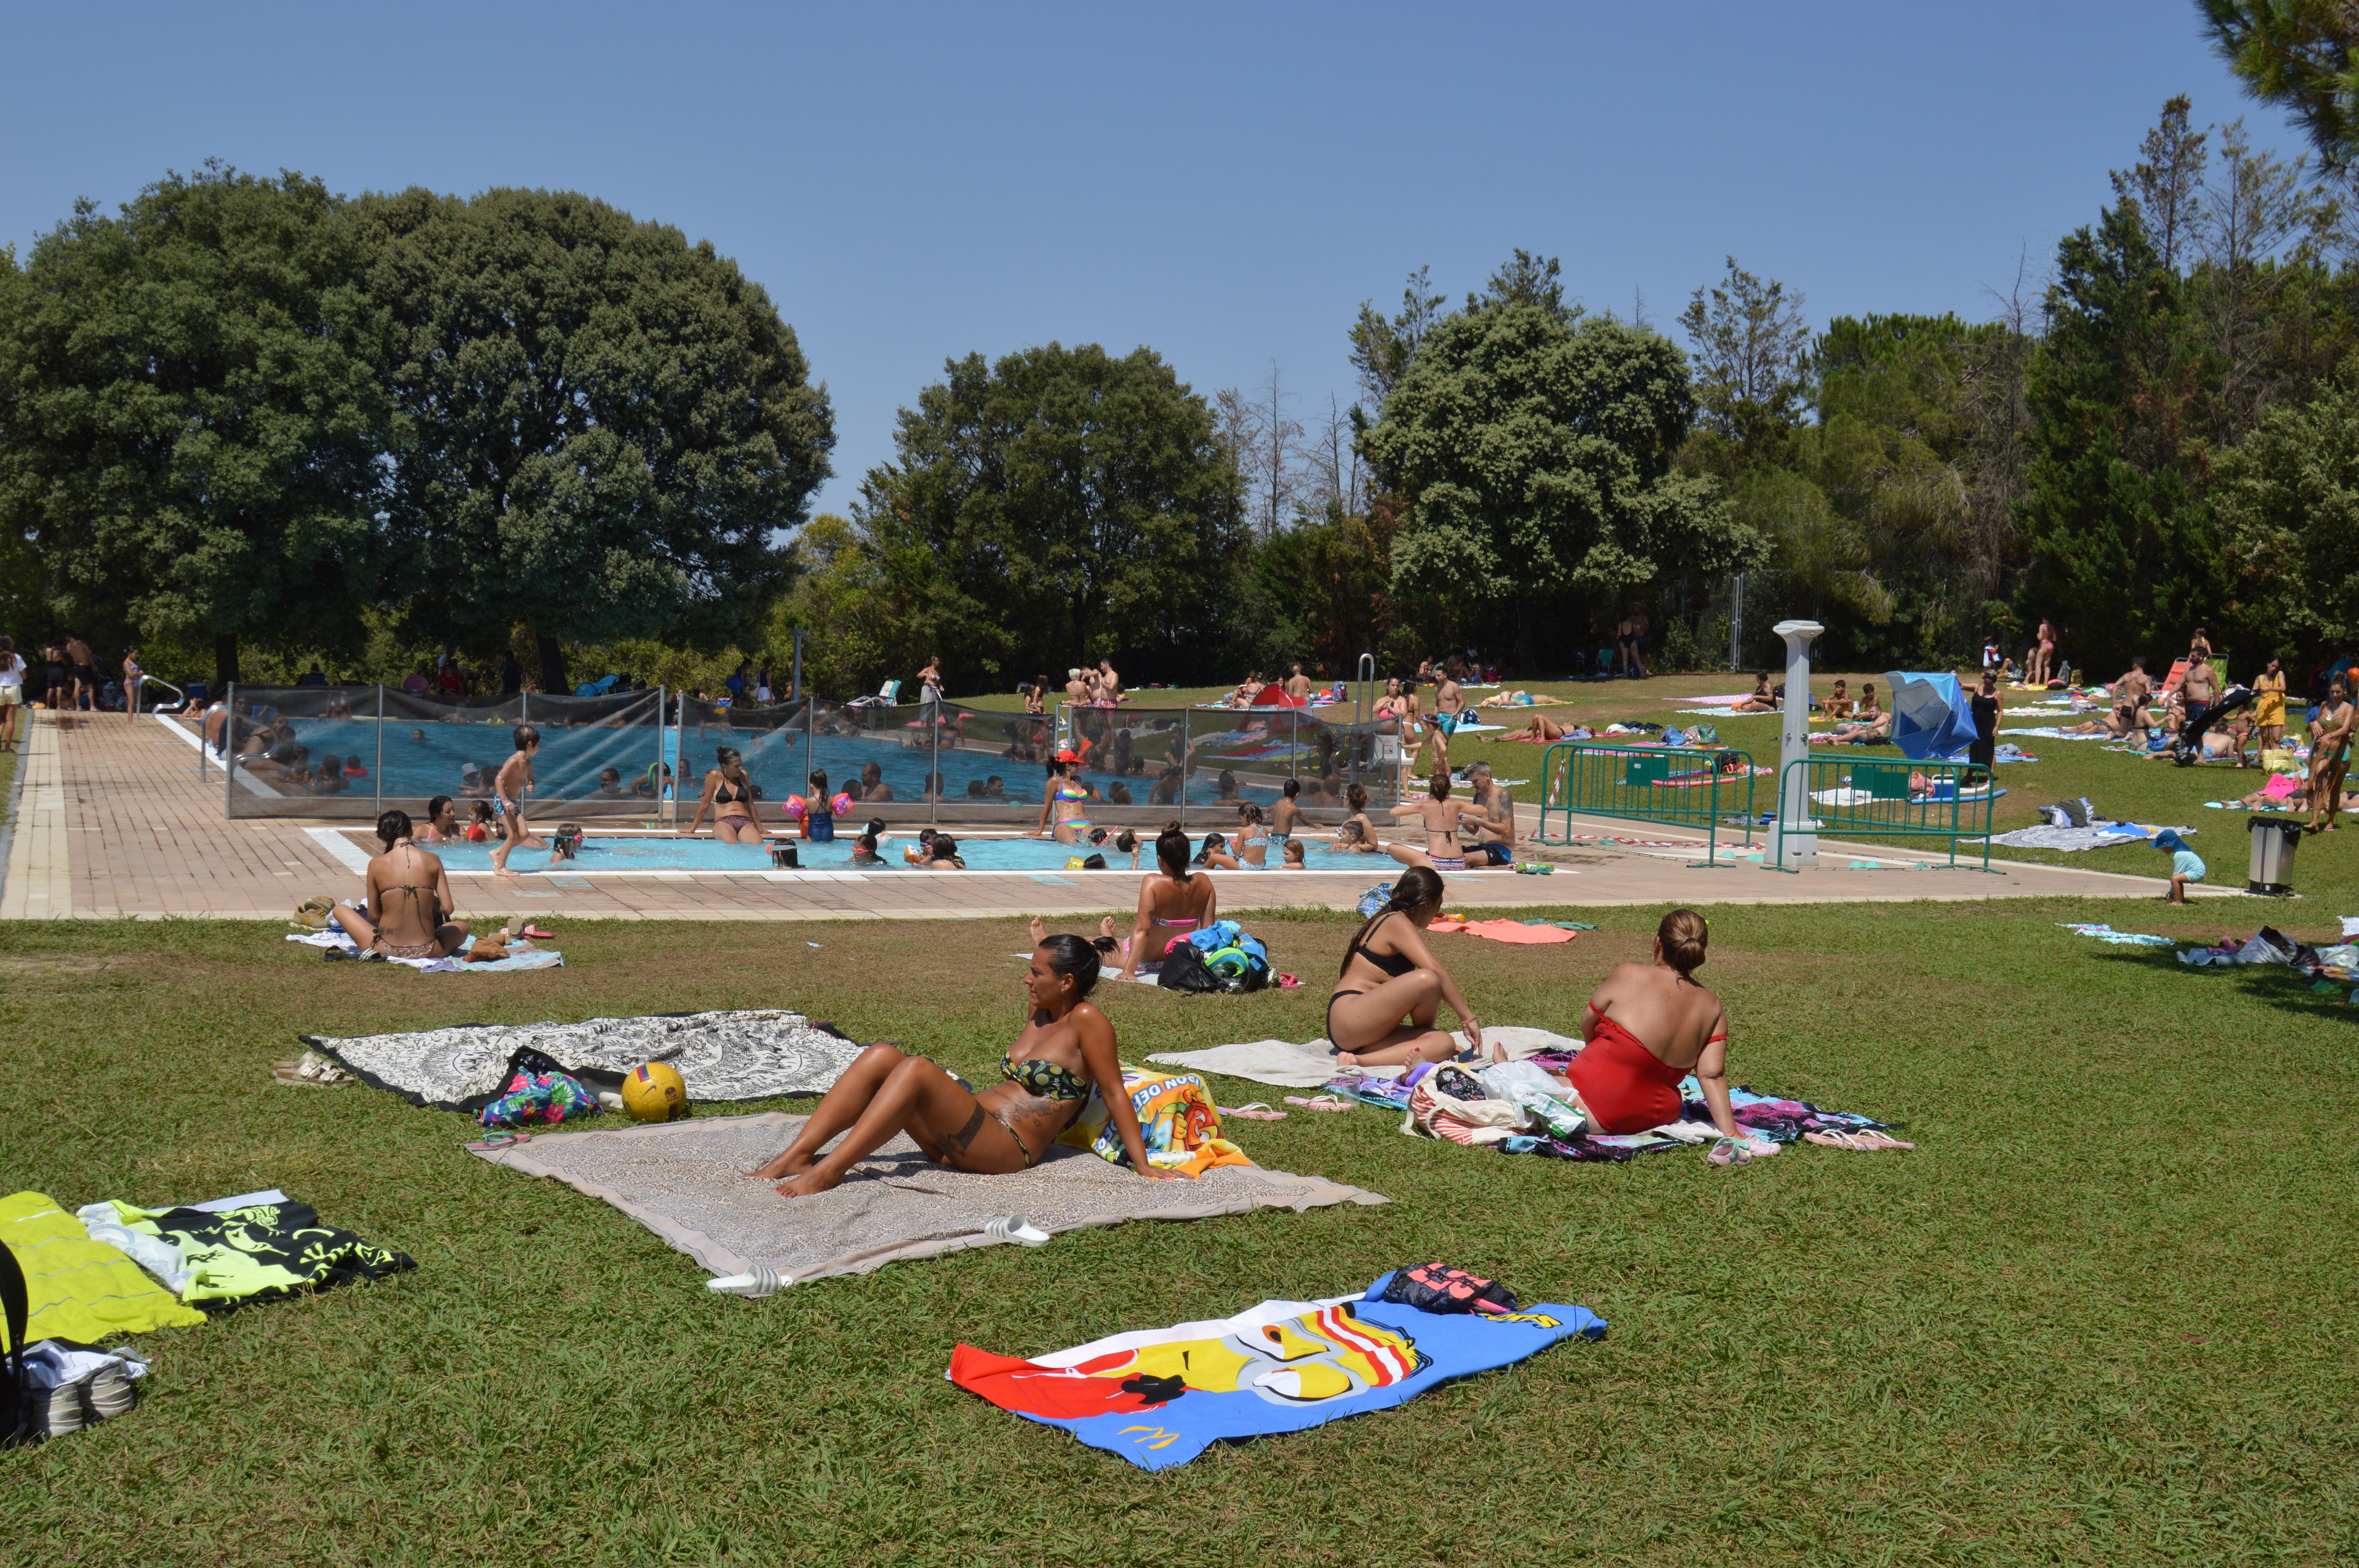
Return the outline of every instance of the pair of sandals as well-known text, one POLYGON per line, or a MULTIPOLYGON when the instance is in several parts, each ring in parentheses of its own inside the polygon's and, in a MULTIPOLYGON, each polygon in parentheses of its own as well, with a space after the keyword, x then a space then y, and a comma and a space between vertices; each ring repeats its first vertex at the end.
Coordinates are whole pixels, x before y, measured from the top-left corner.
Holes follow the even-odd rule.
POLYGON ((1875 1131, 1812 1131, 1803 1133, 1805 1141, 1814 1144, 1859 1152, 1904 1151, 1914 1150, 1915 1144, 1875 1131))

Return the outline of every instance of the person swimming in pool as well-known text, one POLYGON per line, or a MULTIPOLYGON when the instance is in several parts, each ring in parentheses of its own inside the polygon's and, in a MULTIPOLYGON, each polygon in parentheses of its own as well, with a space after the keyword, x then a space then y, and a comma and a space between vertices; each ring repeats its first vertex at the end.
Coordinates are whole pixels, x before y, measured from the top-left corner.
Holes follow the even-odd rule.
POLYGON ((716 749, 716 766, 706 773, 702 794, 690 825, 680 831, 682 837, 693 837, 709 810, 714 816, 713 837, 718 843, 760 845, 765 836, 759 823, 752 782, 737 748, 724 746, 716 749))
POLYGON ((856 1162, 904 1131, 930 1160, 953 1169, 984 1174, 1013 1173, 1036 1166, 1079 1114, 1094 1087, 1102 1098, 1134 1172, 1150 1180, 1179 1174, 1150 1163, 1124 1080, 1114 1025, 1089 999, 1102 970, 1096 947, 1082 937, 1059 934, 1036 946, 1024 978, 1027 1018, 1023 1032, 1002 1056, 1003 1081, 975 1092, 929 1059, 885 1044, 866 1047, 830 1089, 786 1150, 748 1176, 775 1183, 781 1195, 811 1196, 837 1186, 856 1162))
POLYGON ((1429 867, 1419 865, 1401 873, 1386 903, 1364 923, 1347 946, 1327 1009, 1327 1033, 1340 1069, 1442 1061, 1459 1051, 1450 1033, 1436 1027, 1439 1006, 1446 1002, 1457 1015, 1469 1041, 1468 1056, 1481 1055, 1481 1025, 1454 982, 1426 946, 1423 930, 1440 914, 1444 894, 1442 879, 1429 867))
POLYGON ((1167 826, 1154 842, 1158 868, 1142 880, 1131 935, 1123 945, 1123 957, 1117 978, 1127 979, 1142 968, 1158 966, 1170 947, 1217 919, 1217 892, 1212 878, 1190 871, 1190 847, 1188 834, 1175 822, 1167 826))
POLYGON ((338 905, 333 917, 363 950, 388 957, 435 958, 456 953, 469 934, 466 924, 451 918, 456 903, 440 858, 415 845, 408 814, 397 809, 385 812, 377 819, 376 833, 386 850, 369 861, 364 876, 367 915, 348 903, 338 905))
POLYGON ((1262 808, 1256 802, 1241 801, 1236 807, 1240 827, 1232 851, 1242 869, 1265 869, 1269 865, 1268 855, 1271 845, 1271 836, 1265 827, 1262 808))
POLYGON ((450 842, 463 841, 466 836, 459 821, 453 798, 446 795, 437 795, 427 803, 425 822, 417 831, 416 838, 422 842, 450 842))
POLYGON ((1272 808, 1268 835, 1272 846, 1281 851, 1300 829, 1304 818, 1300 804, 1301 785, 1298 778, 1288 777, 1282 785, 1280 797, 1272 808))
POLYGON ((1681 1080, 1691 1072, 1698 1079, 1713 1122, 1724 1140, 1744 1136, 1733 1118, 1726 1065, 1728 1017, 1720 998, 1692 979, 1707 957, 1708 924, 1691 909, 1674 909, 1659 924, 1651 964, 1625 963, 1614 969, 1590 998, 1582 1033, 1585 1045, 1568 1071, 1568 1079, 1593 1132, 1631 1134, 1680 1119, 1681 1080))
POLYGON ((965 871, 967 863, 959 856, 957 842, 951 836, 937 832, 929 846, 929 856, 919 868, 924 871, 965 871))

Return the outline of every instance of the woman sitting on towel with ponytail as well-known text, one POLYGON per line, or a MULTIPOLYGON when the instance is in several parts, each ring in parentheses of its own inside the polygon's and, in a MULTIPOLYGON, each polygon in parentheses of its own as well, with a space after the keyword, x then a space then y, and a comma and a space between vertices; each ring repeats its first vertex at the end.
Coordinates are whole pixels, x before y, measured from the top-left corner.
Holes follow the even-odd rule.
POLYGON ((1154 841, 1158 869, 1143 879, 1132 934, 1123 945, 1124 957, 1117 978, 1127 979, 1143 967, 1159 966, 1169 949, 1217 918, 1217 892, 1212 878, 1190 871, 1190 840, 1182 827, 1172 821, 1154 841))
POLYGON ((363 951, 400 958, 441 958, 458 951, 469 933, 467 925, 449 918, 456 904, 442 860, 413 842, 411 818, 397 808, 381 814, 375 830, 386 851, 369 860, 364 876, 365 916, 348 903, 337 905, 332 916, 363 951))
POLYGON ((1469 1058, 1481 1054, 1480 1025, 1452 980, 1426 946, 1422 931, 1440 912, 1444 895, 1441 877, 1421 864, 1402 872, 1386 904, 1365 923, 1348 946, 1327 1010, 1328 1036, 1342 1069, 1446 1060, 1458 1049, 1450 1033, 1435 1027, 1440 1004, 1448 1002, 1467 1035, 1469 1058))
POLYGON ((1582 1032, 1586 1043, 1567 1074, 1593 1132, 1625 1135, 1679 1120, 1681 1113, 1680 1082, 1690 1071, 1698 1077, 1713 1121, 1725 1139, 1743 1136, 1733 1119, 1726 1071, 1727 1015, 1719 998, 1691 978, 1707 956, 1708 925, 1695 911, 1678 908, 1666 915, 1658 926, 1652 964, 1623 964, 1614 968, 1590 999, 1582 1032))
POLYGON ((930 1060, 883 1044, 866 1047, 832 1087, 786 1151, 749 1175, 778 1182, 777 1191, 789 1197, 815 1195, 837 1186, 853 1164, 904 1131, 934 1162, 985 1175, 1010 1173, 1034 1167, 1074 1119, 1096 1087, 1135 1171, 1150 1178, 1175 1174, 1150 1164, 1124 1083, 1113 1025, 1087 999, 1100 976, 1098 951, 1078 935, 1056 935, 1036 946, 1026 978, 1029 1020, 1002 1060, 1004 1080, 977 1092, 930 1060), (842 1141, 822 1156, 821 1151, 841 1132, 842 1141))

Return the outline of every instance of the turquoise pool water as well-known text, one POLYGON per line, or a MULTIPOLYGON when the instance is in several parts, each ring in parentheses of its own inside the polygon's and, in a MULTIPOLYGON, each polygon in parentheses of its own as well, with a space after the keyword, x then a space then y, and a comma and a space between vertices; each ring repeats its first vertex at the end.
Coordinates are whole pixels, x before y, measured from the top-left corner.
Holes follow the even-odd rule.
MULTIPOLYGON (((575 875, 653 871, 749 871, 772 870, 766 849, 721 843, 709 838, 592 835, 575 860, 551 863, 548 850, 520 849, 511 857, 511 870, 529 873, 546 871, 575 875)), ((1110 870, 1130 871, 1130 857, 1104 849, 1058 844, 1044 839, 959 838, 960 853, 971 870, 1062 871, 1071 857, 1104 852, 1110 870)), ((887 867, 853 868, 850 861, 853 840, 842 838, 829 844, 795 840, 802 870, 863 870, 881 874, 915 870, 900 863, 902 847, 915 842, 914 836, 896 834, 884 846, 887 867)), ((1387 857, 1335 851, 1321 841, 1306 841, 1307 869, 1369 871, 1388 877, 1398 866, 1387 857)), ((491 844, 461 843, 430 846, 451 871, 489 871, 491 844)), ((1143 849, 1141 871, 1152 863, 1152 850, 1143 849)))
MULTIPOLYGON (((544 725, 534 801, 545 809, 563 801, 590 801, 642 792, 650 811, 658 762, 686 774, 691 802, 722 746, 737 748, 762 796, 766 819, 775 820, 776 804, 807 790, 810 772, 820 768, 839 790, 873 765, 899 804, 922 800, 931 752, 915 744, 911 726, 902 724, 851 735, 689 725, 685 731, 650 726, 565 728, 544 725)), ((464 797, 474 781, 488 781, 512 752, 509 723, 386 720, 382 742, 374 718, 298 718, 287 720, 314 767, 334 758, 346 783, 345 796, 414 801, 442 794, 464 797)), ((1192 738, 1195 761, 1185 791, 1190 804, 1215 804, 1223 770, 1233 772, 1246 796, 1269 803, 1290 767, 1314 773, 1320 762, 1306 730, 1299 745, 1282 729, 1273 735, 1266 719, 1236 719, 1207 714, 1192 738)), ((1000 747, 941 749, 938 762, 948 792, 967 810, 979 807, 995 777, 1012 824, 1039 809, 1045 771, 1039 762, 1011 760, 1000 747)), ((1140 806, 1147 803, 1152 776, 1121 776, 1085 765, 1083 778, 1104 793, 1120 782, 1140 806)), ((1176 747, 1177 734, 1141 728, 1137 746, 1158 764, 1176 747)))

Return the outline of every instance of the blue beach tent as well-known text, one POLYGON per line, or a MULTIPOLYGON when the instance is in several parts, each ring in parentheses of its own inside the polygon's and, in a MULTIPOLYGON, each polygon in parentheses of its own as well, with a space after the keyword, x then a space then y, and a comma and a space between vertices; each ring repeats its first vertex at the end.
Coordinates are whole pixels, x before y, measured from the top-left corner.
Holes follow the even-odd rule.
POLYGON ((1904 756, 1913 760, 1952 760, 1962 758, 1977 736, 1967 695, 1953 674, 1888 671, 1886 676, 1891 695, 1892 739, 1904 756))

